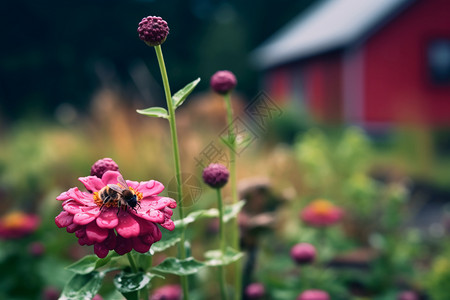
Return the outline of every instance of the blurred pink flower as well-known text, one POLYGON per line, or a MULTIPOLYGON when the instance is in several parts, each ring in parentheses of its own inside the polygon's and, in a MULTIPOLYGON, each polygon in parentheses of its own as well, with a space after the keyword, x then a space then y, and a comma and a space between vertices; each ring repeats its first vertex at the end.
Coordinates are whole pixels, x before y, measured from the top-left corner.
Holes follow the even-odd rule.
POLYGON ((298 296, 297 300, 330 300, 329 294, 327 292, 320 290, 306 290, 298 296))
POLYGON ((263 284, 261 283, 252 283, 248 285, 245 290, 245 294, 248 298, 249 299, 261 299, 265 294, 265 288, 263 284))
POLYGON ((237 83, 237 80, 235 76, 231 71, 225 70, 220 70, 222 71, 218 71, 211 76, 210 83, 211 88, 216 92, 220 94, 226 94, 236 87, 237 83))
POLYGON ((172 285, 166 285, 156 289, 150 298, 150 300, 181 300, 182 296, 182 290, 180 285, 174 284, 172 285))
POLYGON ((306 264, 310 263, 314 261, 316 257, 316 250, 314 246, 308 243, 298 243, 291 248, 291 258, 298 264, 306 264))
POLYGON ((128 253, 133 249, 142 253, 149 251, 151 245, 161 239, 161 233, 157 223, 169 230, 174 230, 174 224, 171 218, 173 213, 172 209, 176 207, 176 201, 170 198, 157 196, 165 188, 160 182, 153 180, 142 182, 126 181, 129 188, 136 196, 138 205, 134 208, 123 205, 119 209, 117 201, 111 201, 102 207, 103 201, 99 193, 104 187, 111 184, 118 185, 119 172, 113 171, 108 171, 100 178, 92 176, 78 178, 91 193, 81 191, 76 187, 62 193, 56 199, 62 202, 63 211, 55 219, 56 225, 60 228, 66 227, 67 232, 76 234, 80 245, 94 245, 94 252, 99 257, 103 259, 112 249, 120 255, 128 253))
POLYGON ((7 239, 16 239, 24 237, 36 231, 39 225, 40 221, 39 216, 31 214, 27 214, 23 212, 18 211, 14 211, 9 213, 1 218, 0 219, 0 238, 7 239))
POLYGON ((302 210, 300 214, 302 221, 311 226, 319 227, 323 227, 330 226, 338 222, 342 219, 343 215, 343 211, 337 207, 329 201, 321 199, 313 201, 302 210))

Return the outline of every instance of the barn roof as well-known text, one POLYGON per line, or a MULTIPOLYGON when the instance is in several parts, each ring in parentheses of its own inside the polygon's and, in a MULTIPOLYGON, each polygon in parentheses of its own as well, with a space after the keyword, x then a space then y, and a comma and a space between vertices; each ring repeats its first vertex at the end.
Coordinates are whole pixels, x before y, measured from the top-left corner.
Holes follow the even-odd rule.
POLYGON ((294 19, 252 52, 251 59, 258 68, 264 69, 326 51, 343 47, 356 41, 379 26, 382 22, 405 6, 410 0, 323 0, 294 19))

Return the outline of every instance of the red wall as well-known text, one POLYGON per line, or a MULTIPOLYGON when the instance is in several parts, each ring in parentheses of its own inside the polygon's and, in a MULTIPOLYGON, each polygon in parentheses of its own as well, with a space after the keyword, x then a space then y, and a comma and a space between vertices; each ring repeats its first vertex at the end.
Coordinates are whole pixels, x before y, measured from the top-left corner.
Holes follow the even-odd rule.
POLYGON ((429 78, 426 53, 429 41, 435 38, 450 38, 450 0, 420 0, 413 4, 371 37, 367 42, 364 49, 364 98, 363 111, 364 119, 369 122, 385 122, 394 121, 424 123, 432 125, 450 125, 450 86, 436 86, 429 78))
POLYGON ((322 122, 331 123, 342 121, 342 107, 341 103, 342 87, 342 67, 340 58, 340 54, 330 54, 314 59, 308 60, 308 63, 304 67, 305 93, 309 109, 313 115, 314 119, 322 122))

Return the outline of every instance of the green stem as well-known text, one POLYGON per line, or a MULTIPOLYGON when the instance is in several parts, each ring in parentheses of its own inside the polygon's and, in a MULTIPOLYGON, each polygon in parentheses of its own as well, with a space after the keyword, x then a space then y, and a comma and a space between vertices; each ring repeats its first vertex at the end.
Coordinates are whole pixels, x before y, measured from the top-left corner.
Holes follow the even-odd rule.
POLYGON ((129 259, 130 266, 132 270, 133 273, 138 273, 138 269, 137 267, 134 259, 130 252, 128 252, 127 255, 128 261, 129 259))
MULTIPOLYGON (((178 196, 177 203, 179 214, 180 219, 184 218, 182 203, 183 196, 182 193, 182 188, 181 167, 178 143, 176 127, 175 116, 175 110, 173 105, 169 82, 165 65, 161 47, 160 45, 154 46, 156 53, 162 78, 168 110, 171 136, 173 148, 173 154, 177 184, 177 188, 178 196)), ((186 259, 185 240, 185 230, 183 227, 181 234, 181 240, 179 244, 179 259, 186 259)), ((186 276, 181 276, 181 281, 183 289, 184 300, 189 300, 188 289, 188 282, 186 276)))
MULTIPOLYGON (((239 200, 237 188, 236 167, 236 139, 232 125, 233 119, 233 112, 231 104, 230 93, 226 93, 224 97, 226 105, 227 115, 227 123, 229 129, 230 149, 230 184, 231 192, 232 204, 236 204, 239 200)), ((235 288, 234 299, 237 300, 241 299, 242 281, 242 270, 241 261, 239 260, 235 262, 235 288)), ((232 242, 232 246, 235 250, 240 251, 239 238, 239 228, 237 218, 232 219, 232 229, 231 234, 232 242)))
MULTIPOLYGON (((219 228, 220 248, 222 261, 224 258, 226 249, 225 232, 224 224, 223 219, 224 212, 223 211, 223 203, 222 199, 221 190, 220 189, 216 189, 217 193, 218 204, 219 216, 219 228)), ((219 271, 219 275, 220 291, 222 300, 226 300, 227 298, 226 292, 225 269, 223 265, 218 266, 219 271)))

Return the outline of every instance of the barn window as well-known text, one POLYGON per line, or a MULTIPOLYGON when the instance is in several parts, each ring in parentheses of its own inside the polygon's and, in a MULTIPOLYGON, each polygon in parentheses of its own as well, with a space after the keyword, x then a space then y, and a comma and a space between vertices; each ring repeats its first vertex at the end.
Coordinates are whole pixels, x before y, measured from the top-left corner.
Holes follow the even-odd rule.
POLYGON ((428 49, 428 63, 430 74, 431 79, 434 84, 441 85, 450 85, 450 39, 439 39, 431 42, 428 49))

